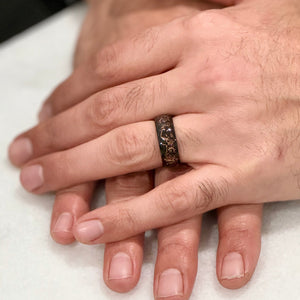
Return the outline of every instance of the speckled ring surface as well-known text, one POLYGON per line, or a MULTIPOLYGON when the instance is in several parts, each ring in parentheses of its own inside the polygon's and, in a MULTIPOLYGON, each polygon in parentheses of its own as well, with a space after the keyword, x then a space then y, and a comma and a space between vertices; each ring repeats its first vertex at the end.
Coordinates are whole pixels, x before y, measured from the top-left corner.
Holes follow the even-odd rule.
POLYGON ((173 121, 171 115, 164 114, 159 116, 155 118, 155 123, 158 140, 159 145, 163 164, 164 167, 174 167, 181 163, 180 162, 178 147, 177 142, 173 121))

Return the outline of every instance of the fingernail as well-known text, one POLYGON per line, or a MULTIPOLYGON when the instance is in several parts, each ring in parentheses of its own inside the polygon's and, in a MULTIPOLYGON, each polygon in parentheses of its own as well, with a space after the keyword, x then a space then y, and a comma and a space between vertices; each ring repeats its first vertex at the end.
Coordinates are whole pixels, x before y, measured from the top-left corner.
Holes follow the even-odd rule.
POLYGON ((222 266, 221 279, 233 279, 242 278, 244 275, 244 264, 242 256, 239 253, 235 252, 231 252, 224 257, 222 266))
POLYGON ((33 153, 33 149, 31 141, 27 138, 20 138, 15 140, 14 140, 9 147, 9 157, 12 163, 16 165, 21 165, 27 162, 31 157, 33 153))
POLYGON ((71 213, 66 212, 64 213, 63 213, 59 216, 53 229, 53 232, 72 232, 73 222, 73 217, 71 213))
POLYGON ((51 105, 46 103, 46 104, 43 105, 39 113, 38 118, 39 116, 39 121, 44 121, 50 118, 51 116, 52 118, 53 112, 52 114, 52 109, 51 105))
POLYGON ((109 275, 109 280, 117 279, 123 279, 132 277, 133 273, 133 266, 132 261, 129 255, 123 252, 120 252, 113 256, 113 257, 110 264, 109 275))
POLYGON ((177 269, 171 268, 166 270, 161 274, 159 278, 158 291, 158 297, 167 297, 183 295, 183 280, 181 272, 177 269))
POLYGON ((30 192, 42 186, 44 182, 43 170, 42 166, 38 165, 33 165, 31 166, 25 167, 21 172, 20 176, 21 182, 23 186, 26 190, 30 192))
POLYGON ((104 231, 104 229, 102 223, 98 220, 89 220, 91 221, 86 221, 79 224, 78 224, 76 229, 78 240, 79 238, 80 242, 91 242, 101 237, 104 231))

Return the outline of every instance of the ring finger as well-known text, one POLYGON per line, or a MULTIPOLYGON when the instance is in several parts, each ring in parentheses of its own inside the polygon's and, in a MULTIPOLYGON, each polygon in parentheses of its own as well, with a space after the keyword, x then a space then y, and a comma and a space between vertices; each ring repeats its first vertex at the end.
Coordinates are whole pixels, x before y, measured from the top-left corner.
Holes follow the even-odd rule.
MULTIPOLYGON (((128 125, 117 128, 102 136, 94 140, 68 150, 48 155, 32 161, 21 170, 21 181, 24 187, 29 191, 37 193, 41 193, 52 190, 57 190, 80 183, 141 171, 155 169, 162 165, 161 156, 157 140, 155 125, 153 121, 148 121, 128 125)), ((181 160, 184 163, 207 162, 211 161, 211 157, 220 157, 219 147, 227 137, 222 132, 217 136, 211 136, 211 117, 202 113, 200 117, 197 115, 189 114, 175 117, 174 121, 181 160), (199 139, 201 136, 201 152, 198 151, 198 145, 195 139, 199 139), (193 128, 197 128, 197 133, 193 128), (191 139, 191 134, 195 137, 191 139), (213 140, 218 142, 213 144, 213 140)), ((224 150, 229 147, 225 143, 224 150)))

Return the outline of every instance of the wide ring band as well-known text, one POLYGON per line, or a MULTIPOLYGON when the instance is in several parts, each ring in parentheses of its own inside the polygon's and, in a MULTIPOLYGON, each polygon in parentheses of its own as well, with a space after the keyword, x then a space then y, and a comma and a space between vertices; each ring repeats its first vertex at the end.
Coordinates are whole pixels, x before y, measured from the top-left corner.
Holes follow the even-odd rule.
POLYGON ((177 142, 173 121, 171 115, 164 114, 159 116, 155 118, 155 123, 158 140, 159 145, 163 164, 164 167, 174 167, 181 163, 180 162, 178 147, 177 142))

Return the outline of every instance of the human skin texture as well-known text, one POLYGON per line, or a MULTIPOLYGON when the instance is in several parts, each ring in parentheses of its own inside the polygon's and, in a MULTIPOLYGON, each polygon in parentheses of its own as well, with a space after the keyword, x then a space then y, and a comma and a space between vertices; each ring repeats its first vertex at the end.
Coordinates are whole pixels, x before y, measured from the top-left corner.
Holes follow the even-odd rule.
MULTIPOLYGON (((75 56, 75 67, 86 62, 93 54, 108 43, 113 42, 112 37, 117 40, 125 36, 132 35, 153 25, 162 23, 191 12, 195 7, 202 10, 215 7, 211 4, 205 4, 198 1, 179 1, 151 2, 147 1, 148 9, 144 12, 145 4, 138 0, 129 11, 127 5, 122 7, 127 10, 120 12, 120 1, 113 3, 110 9, 102 7, 108 4, 102 1, 100 7, 98 2, 92 2, 81 32, 75 56), (119 13, 113 13, 113 20, 108 20, 108 16, 103 15, 103 11, 114 11, 117 6, 119 13), (103 36, 103 28, 110 33, 103 36), (133 8, 136 13, 132 13, 133 8)), ((227 288, 238 288, 242 286, 251 278, 258 259, 260 248, 260 233, 262 209, 262 205, 238 205, 218 209, 219 235, 220 242, 217 253, 217 273, 220 283, 227 288)), ((167 226, 158 230, 158 251, 154 282, 154 293, 156 298, 167 292, 171 297, 175 294, 181 299, 188 298, 195 280, 197 265, 197 250, 199 242, 201 225, 201 215, 172 226, 167 226), (179 270, 178 274, 182 275, 183 291, 177 288, 173 281, 180 284, 173 272, 179 270), (161 275, 163 279, 162 284, 167 290, 159 288, 161 275), (175 290, 168 290, 169 286, 174 286, 175 290)), ((133 288, 138 281, 142 262, 143 234, 115 243, 106 244, 103 274, 106 284, 115 291, 125 292, 133 288), (133 271, 129 276, 124 275, 124 268, 133 271), (118 264, 114 263, 115 256, 118 264), (113 276, 109 273, 113 272, 113 276)), ((54 239, 61 243, 71 243, 74 239, 71 228, 74 219, 79 218, 87 208, 93 188, 93 184, 86 184, 58 192, 54 207, 51 228, 51 233, 54 239)), ((153 182, 152 173, 144 172, 125 176, 117 177, 106 181, 106 193, 107 203, 125 200, 144 193, 153 188, 153 182)), ((161 184, 163 180, 170 179, 181 173, 181 170, 163 171, 157 170, 155 184, 161 184)))
MULTIPOLYGON (((92 95, 83 102, 22 135, 30 139, 34 148, 33 159, 23 168, 21 179, 26 189, 38 193, 53 190, 81 182, 133 172, 153 169, 161 166, 161 162, 152 119, 163 112, 173 114, 181 158, 190 168, 186 173, 164 183, 146 194, 124 201, 107 205, 84 216, 75 223, 73 232, 79 241, 89 244, 119 240, 150 229, 172 224, 200 214, 211 209, 239 203, 243 204, 299 199, 299 166, 298 159, 299 137, 299 3, 295 1, 279 1, 275 3, 267 1, 245 1, 233 7, 199 13, 194 11, 190 14, 109 46, 98 52, 95 59, 75 72, 67 81, 67 85, 74 84, 79 78, 88 80, 87 89, 92 95), (72 120, 80 120, 82 127, 80 132, 70 132, 72 120), (56 128, 64 128, 69 139, 62 140, 56 128), (95 236, 90 241, 86 233, 88 228, 94 228, 95 236), (55 133, 56 140, 49 145, 47 132, 55 133), (114 220, 118 220, 117 227, 114 220)), ((66 82, 54 94, 52 100, 65 90, 66 82)))

